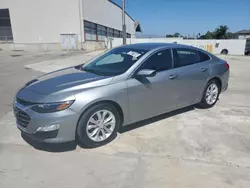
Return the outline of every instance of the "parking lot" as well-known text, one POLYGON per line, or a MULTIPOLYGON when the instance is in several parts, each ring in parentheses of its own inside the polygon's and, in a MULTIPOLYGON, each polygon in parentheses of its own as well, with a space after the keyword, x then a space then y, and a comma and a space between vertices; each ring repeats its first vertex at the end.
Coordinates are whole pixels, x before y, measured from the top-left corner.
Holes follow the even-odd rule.
POLYGON ((39 70, 39 66, 44 67, 43 61, 61 59, 80 54, 66 54, 64 58, 61 53, 55 54, 30 55, 26 54, 16 57, 10 56, 16 54, 1 54, 0 55, 0 106, 0 188, 10 188, 57 187, 63 188, 78 187, 85 188, 96 187, 109 188, 113 187, 122 188, 134 187, 139 188, 161 187, 182 188, 250 188, 250 62, 250 57, 234 56, 220 56, 230 64, 230 78, 228 90, 221 95, 217 104, 212 109, 198 109, 191 107, 182 109, 122 128, 119 135, 111 144, 95 149, 84 149, 74 145, 46 146, 36 149, 22 139, 19 131, 16 127, 14 118, 11 109, 12 98, 19 87, 30 79, 42 74, 39 70))

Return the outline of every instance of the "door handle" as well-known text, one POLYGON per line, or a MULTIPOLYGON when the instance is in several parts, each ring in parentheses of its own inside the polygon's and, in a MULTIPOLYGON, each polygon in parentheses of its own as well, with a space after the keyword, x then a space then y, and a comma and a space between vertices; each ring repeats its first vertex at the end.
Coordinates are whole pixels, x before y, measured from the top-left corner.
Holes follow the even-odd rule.
POLYGON ((208 68, 201 68, 201 72, 204 72, 208 70, 208 68))
POLYGON ((172 80, 177 78, 177 75, 173 75, 173 74, 169 76, 169 80, 170 78, 172 80))

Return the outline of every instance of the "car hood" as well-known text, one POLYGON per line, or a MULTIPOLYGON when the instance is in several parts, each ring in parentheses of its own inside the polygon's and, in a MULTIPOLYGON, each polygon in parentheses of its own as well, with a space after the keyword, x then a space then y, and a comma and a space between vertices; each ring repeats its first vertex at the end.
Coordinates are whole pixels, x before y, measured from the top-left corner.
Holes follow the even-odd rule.
POLYGON ((108 84, 109 84, 112 79, 112 77, 98 75, 80 70, 73 67, 72 67, 49 73, 44 75, 38 78, 27 83, 24 89, 26 90, 30 90, 37 93, 45 95, 59 93, 61 93, 69 91, 75 91, 88 88, 102 86, 108 84))

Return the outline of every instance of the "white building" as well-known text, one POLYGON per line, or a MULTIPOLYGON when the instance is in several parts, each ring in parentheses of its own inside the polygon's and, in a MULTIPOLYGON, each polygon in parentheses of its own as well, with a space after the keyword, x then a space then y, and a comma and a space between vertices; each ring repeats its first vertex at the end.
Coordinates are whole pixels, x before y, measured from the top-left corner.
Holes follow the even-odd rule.
MULTIPOLYGON (((106 36, 113 37, 122 37, 122 8, 109 0, 0 0, 0 41, 4 42, 8 41, 12 42, 12 48, 44 48, 45 50, 65 48, 71 48, 74 44, 73 48, 96 48, 103 47, 106 36), (73 42, 77 39, 77 43, 73 42)), ((126 14, 125 18, 127 29, 127 38, 135 37, 136 30, 140 32, 140 25, 130 16, 126 14)))
POLYGON ((250 39, 250 30, 242 30, 240 31, 239 31, 234 34, 236 38, 241 39, 250 39))

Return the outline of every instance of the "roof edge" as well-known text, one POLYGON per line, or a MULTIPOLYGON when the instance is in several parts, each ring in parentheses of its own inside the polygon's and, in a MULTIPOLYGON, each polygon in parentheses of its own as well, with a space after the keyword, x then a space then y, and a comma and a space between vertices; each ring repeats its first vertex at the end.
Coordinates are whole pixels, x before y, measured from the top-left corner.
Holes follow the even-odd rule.
MULTIPOLYGON (((109 0, 107 1, 118 7, 122 10, 122 7, 121 7, 116 3, 111 0, 109 0)), ((131 18, 135 23, 136 21, 128 14, 125 10, 126 15, 131 18)))
POLYGON ((242 29, 244 30, 241 30, 234 33, 236 34, 249 34, 250 32, 250 30, 242 29))

